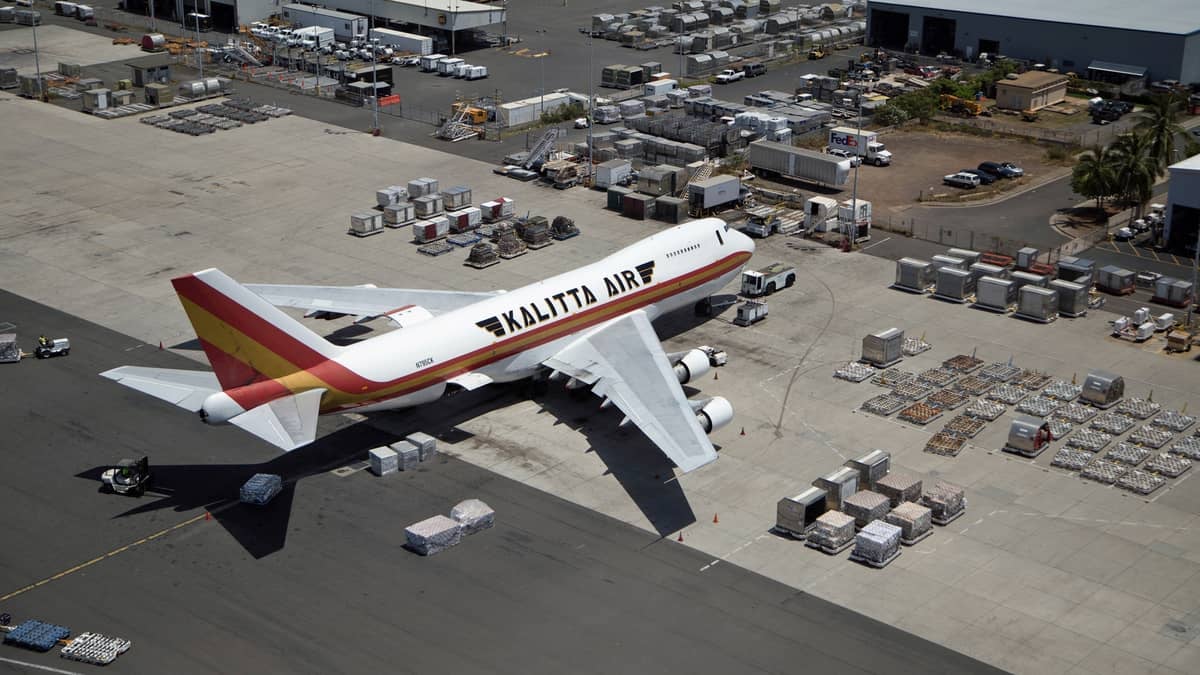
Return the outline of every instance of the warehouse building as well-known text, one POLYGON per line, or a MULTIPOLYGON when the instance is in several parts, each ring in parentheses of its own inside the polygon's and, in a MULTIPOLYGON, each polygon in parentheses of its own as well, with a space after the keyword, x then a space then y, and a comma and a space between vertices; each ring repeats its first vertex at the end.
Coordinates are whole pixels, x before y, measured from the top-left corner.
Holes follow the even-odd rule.
POLYGON ((1200 231, 1200 154, 1168 166, 1170 179, 1165 223, 1163 237, 1168 247, 1178 251, 1194 251, 1200 231))
POLYGON ((956 54, 970 60, 984 53, 1041 62, 1052 68, 1075 72, 1090 79, 1116 79, 1145 77, 1152 80, 1175 79, 1186 83, 1200 82, 1200 3, 1196 0, 1055 0, 1007 0, 1001 3, 982 3, 977 0, 870 0, 868 7, 868 44, 890 49, 916 51, 934 56, 940 53, 956 54))
POLYGON ((1037 110, 1065 100, 1068 78, 1064 75, 1040 71, 1030 71, 1008 79, 996 81, 996 95, 997 107, 1012 110, 1037 110))

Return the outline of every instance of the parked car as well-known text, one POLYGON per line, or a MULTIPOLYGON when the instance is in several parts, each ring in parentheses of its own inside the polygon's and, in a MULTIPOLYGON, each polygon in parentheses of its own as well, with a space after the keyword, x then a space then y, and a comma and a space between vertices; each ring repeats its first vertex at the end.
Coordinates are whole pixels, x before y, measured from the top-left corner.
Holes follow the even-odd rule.
POLYGON ((978 165, 977 169, 988 173, 996 177, 1005 178, 1016 178, 1023 175, 1023 170, 1009 162, 997 162, 987 161, 978 165))
POLYGON ((411 55, 409 56, 393 58, 393 62, 403 67, 411 67, 419 65, 421 56, 411 55))
POLYGON ((964 169, 959 172, 974 175, 978 178, 981 185, 990 185, 994 183, 996 179, 994 176, 986 172, 976 169, 964 169))
POLYGON ((849 159, 852 167, 860 166, 862 162, 862 157, 840 148, 827 147, 826 150, 827 154, 833 155, 839 157, 849 159))
POLYGON ((767 69, 764 63, 750 63, 743 66, 743 71, 746 77, 750 78, 765 74, 767 69))
POLYGON ((589 127, 589 123, 588 118, 584 117, 574 119, 574 128, 579 129, 584 129, 589 127))
POLYGON ((963 172, 958 172, 943 177, 943 183, 950 186, 966 189, 973 189, 980 184, 980 180, 976 175, 963 172))
POLYGON ((1128 241, 1134 238, 1135 234, 1134 230, 1129 227, 1122 227, 1115 231, 1114 238, 1118 241, 1128 241))

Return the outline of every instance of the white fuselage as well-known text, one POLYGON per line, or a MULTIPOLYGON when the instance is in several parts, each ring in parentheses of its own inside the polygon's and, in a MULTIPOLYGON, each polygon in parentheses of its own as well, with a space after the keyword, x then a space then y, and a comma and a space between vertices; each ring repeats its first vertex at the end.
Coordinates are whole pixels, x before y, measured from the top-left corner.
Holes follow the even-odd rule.
POLYGON ((752 240, 714 217, 680 225, 653 235, 591 264, 354 345, 338 356, 336 363, 372 384, 388 383, 379 396, 337 407, 341 409, 376 410, 407 407, 432 401, 444 394, 448 385, 481 381, 507 382, 535 375, 542 363, 588 329, 640 309, 652 320, 665 313, 706 299, 737 278, 755 248, 752 240))

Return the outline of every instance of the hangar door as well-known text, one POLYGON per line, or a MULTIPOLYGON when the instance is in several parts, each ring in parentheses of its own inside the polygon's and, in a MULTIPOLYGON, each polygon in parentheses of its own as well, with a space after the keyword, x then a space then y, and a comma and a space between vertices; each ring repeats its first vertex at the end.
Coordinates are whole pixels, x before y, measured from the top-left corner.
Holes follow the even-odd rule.
POLYGON ((956 20, 934 17, 924 17, 923 21, 922 34, 921 52, 930 55, 936 55, 943 52, 953 55, 955 48, 956 20))
POLYGON ((872 9, 871 14, 869 44, 873 46, 894 50, 904 50, 908 43, 908 35, 910 15, 906 13, 872 9))

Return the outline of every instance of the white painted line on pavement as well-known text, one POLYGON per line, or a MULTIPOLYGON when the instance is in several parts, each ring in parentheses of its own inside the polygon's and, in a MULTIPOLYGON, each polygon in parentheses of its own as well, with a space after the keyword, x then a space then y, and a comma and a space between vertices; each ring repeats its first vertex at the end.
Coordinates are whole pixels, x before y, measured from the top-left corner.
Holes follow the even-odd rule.
POLYGON ((860 251, 865 251, 877 245, 890 241, 891 237, 888 237, 883 240, 873 243, 861 248, 860 251))
POLYGON ((33 663, 20 661, 3 657, 0 657, 0 662, 3 662, 40 670, 67 675, 83 675, 76 671, 69 671, 33 663))

